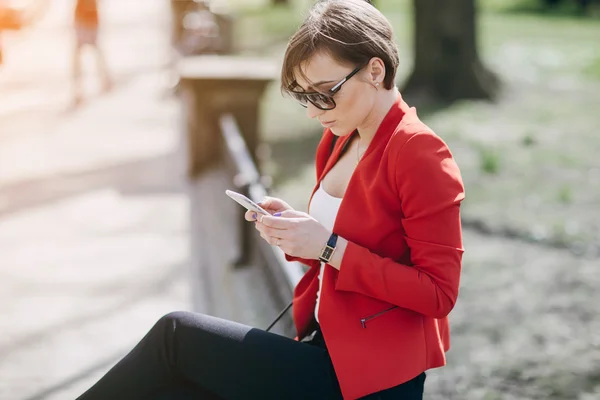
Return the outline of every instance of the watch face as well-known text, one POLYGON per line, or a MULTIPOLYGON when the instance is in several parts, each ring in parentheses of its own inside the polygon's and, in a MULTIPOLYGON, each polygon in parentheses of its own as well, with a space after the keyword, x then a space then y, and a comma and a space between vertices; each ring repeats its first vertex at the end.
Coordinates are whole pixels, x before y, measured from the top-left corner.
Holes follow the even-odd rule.
POLYGON ((334 250, 335 249, 329 246, 326 246, 323 251, 321 257, 323 259, 327 261, 329 261, 333 253, 334 250))

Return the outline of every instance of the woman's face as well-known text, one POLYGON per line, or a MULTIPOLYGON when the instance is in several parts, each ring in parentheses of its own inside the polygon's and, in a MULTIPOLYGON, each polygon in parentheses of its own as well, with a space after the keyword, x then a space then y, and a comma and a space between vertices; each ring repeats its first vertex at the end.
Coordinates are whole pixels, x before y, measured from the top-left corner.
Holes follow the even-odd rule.
MULTIPOLYGON (((316 118, 323 126, 329 129, 338 136, 346 136, 362 125, 375 105, 376 88, 368 81, 368 67, 365 67, 343 84, 333 97, 337 106, 331 110, 321 110, 308 101, 307 108, 307 117, 316 118)), ((319 92, 325 94, 354 70, 355 66, 340 64, 327 54, 320 51, 300 66, 307 79, 302 78, 301 74, 296 74, 296 80, 301 89, 307 92, 319 92)))

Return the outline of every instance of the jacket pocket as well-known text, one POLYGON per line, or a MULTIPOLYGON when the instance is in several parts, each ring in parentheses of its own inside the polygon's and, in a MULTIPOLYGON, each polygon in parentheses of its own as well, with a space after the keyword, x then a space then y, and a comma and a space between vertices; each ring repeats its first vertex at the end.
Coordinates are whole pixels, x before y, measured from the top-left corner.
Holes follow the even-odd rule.
POLYGON ((361 319, 360 321, 363 328, 366 329, 367 325, 366 327, 367 322, 368 322, 385 314, 388 312, 398 308, 398 306, 393 306, 389 308, 367 317, 361 319))

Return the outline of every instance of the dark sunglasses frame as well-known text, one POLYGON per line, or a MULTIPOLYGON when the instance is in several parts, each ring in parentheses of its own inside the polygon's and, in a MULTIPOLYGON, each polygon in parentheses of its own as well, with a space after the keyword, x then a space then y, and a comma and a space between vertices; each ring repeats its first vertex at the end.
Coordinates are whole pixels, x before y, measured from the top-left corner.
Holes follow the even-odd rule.
MULTIPOLYGON (((361 66, 356 68, 345 77, 339 82, 325 93, 317 92, 312 92, 294 91, 292 88, 298 86, 295 80, 290 87, 289 92, 298 95, 304 96, 309 103, 313 104, 317 108, 325 111, 334 109, 337 106, 333 97, 341 88, 344 83, 346 82, 362 69, 365 66, 361 66), (310 96, 321 96, 326 97, 329 102, 331 102, 333 106, 329 108, 325 108, 319 105, 312 101, 310 96)), ((307 104, 302 103, 301 101, 297 100, 301 106, 306 108, 307 104)))

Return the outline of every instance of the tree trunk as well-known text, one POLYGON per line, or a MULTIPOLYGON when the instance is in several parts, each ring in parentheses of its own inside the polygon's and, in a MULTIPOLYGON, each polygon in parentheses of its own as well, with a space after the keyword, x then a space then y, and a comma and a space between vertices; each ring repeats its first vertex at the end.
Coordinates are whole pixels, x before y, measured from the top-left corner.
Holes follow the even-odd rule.
POLYGON ((483 66, 477 53, 475 0, 413 0, 415 15, 414 46, 415 62, 413 71, 402 92, 408 97, 422 101, 442 101, 447 102, 459 99, 490 99, 495 97, 499 84, 497 77, 483 66))

